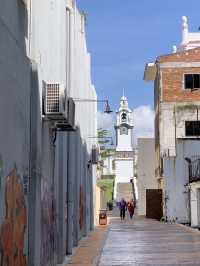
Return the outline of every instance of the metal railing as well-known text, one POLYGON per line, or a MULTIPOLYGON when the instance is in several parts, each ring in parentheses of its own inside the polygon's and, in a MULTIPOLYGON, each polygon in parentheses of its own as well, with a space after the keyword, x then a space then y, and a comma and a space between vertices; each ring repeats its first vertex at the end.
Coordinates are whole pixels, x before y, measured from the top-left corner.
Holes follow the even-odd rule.
POLYGON ((189 158, 185 158, 185 159, 188 163, 189 176, 189 180, 190 184, 192 182, 200 181, 200 158, 198 158, 194 160, 193 160, 189 158))

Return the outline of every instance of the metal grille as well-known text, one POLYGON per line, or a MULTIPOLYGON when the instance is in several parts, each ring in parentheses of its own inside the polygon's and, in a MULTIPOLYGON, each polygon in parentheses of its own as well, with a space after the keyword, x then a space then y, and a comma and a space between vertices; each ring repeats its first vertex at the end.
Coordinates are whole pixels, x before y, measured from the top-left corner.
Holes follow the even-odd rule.
POLYGON ((200 181, 200 158, 196 159, 194 161, 190 161, 189 166, 189 181, 192 182, 200 181))
POLYGON ((59 113, 59 84, 47 84, 46 86, 47 94, 46 111, 48 113, 59 113))

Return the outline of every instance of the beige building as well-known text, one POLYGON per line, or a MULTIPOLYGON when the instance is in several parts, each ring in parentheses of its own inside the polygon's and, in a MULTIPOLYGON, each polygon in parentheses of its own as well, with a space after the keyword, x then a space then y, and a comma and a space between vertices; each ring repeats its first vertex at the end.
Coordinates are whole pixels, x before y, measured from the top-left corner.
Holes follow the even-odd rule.
POLYGON ((137 146, 138 152, 137 173, 138 174, 137 178, 138 198, 138 215, 146 216, 146 190, 149 189, 157 189, 157 181, 155 177, 155 142, 154 138, 140 138, 139 137, 137 146))

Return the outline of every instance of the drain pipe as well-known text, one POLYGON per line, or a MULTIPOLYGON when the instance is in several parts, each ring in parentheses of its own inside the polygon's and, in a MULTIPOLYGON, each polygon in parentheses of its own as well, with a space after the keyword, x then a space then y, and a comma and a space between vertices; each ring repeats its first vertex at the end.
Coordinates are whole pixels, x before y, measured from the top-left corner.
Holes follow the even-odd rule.
POLYGON ((188 164, 188 173, 189 177, 188 184, 186 184, 188 191, 188 218, 190 219, 188 219, 190 226, 191 224, 191 194, 190 179, 192 171, 192 162, 190 158, 187 157, 183 159, 185 159, 185 160, 188 164))

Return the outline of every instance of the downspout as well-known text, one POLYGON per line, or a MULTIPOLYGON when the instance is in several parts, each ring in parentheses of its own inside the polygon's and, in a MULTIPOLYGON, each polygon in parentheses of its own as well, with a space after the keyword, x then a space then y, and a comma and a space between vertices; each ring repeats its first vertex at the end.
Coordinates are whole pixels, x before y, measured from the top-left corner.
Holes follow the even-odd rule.
MULTIPOLYGON (((67 242, 66 253, 68 254, 72 254, 73 244, 73 203, 74 199, 73 190, 74 192, 73 185, 74 187, 73 180, 73 175, 75 170, 74 163, 75 158, 73 158, 74 151, 74 147, 73 143, 74 143, 73 133, 69 132, 67 135, 67 152, 68 150, 67 157, 67 194, 66 198, 67 204, 67 233, 66 238, 67 242)), ((73 38, 73 31, 72 27, 73 19, 73 13, 72 6, 68 5, 66 9, 66 41, 67 45, 66 50, 66 78, 67 92, 68 96, 72 96, 72 86, 73 88, 72 79, 73 74, 72 67, 73 44, 72 36, 73 38)))

